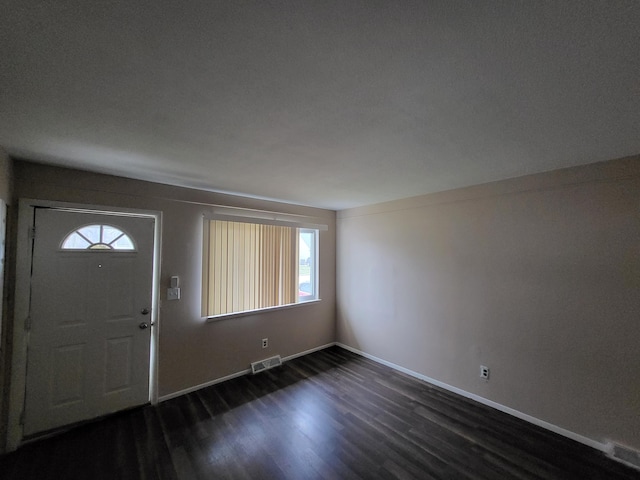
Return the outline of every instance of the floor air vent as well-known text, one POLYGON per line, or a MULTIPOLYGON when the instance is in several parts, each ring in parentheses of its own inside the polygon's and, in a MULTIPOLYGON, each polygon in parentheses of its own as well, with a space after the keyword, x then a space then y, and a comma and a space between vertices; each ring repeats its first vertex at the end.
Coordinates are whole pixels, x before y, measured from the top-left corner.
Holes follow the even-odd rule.
POLYGON ((251 363, 251 369, 253 374, 282 365, 282 361, 281 358, 279 355, 272 357, 256 362, 251 363))
POLYGON ((637 469, 640 470, 640 452, 624 446, 614 443, 609 443, 609 452, 610 456, 619 461, 637 469))

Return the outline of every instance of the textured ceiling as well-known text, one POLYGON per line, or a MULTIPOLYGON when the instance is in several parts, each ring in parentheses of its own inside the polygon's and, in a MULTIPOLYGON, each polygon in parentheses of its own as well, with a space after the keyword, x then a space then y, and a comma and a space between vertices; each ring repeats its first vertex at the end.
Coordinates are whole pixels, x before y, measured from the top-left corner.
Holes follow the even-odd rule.
POLYGON ((234 193, 334 209, 351 207, 640 153, 640 1, 533 1, 469 2, 337 1, 127 1, 4 0, 0 17, 0 144, 14 157, 177 185, 234 193))

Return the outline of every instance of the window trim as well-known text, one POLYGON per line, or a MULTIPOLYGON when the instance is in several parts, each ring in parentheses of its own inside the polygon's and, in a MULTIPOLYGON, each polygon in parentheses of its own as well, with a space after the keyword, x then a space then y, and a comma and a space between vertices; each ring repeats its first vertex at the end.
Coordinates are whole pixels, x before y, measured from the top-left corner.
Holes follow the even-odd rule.
POLYGON ((212 210, 203 214, 204 220, 226 220, 230 222, 259 223, 270 225, 278 225, 286 227, 310 228, 322 231, 328 230, 329 226, 325 223, 327 219, 320 217, 315 217, 293 213, 287 213, 277 212, 270 210, 262 210, 240 207, 233 207, 216 205, 212 210))
MULTIPOLYGON (((313 297, 308 300, 298 300, 296 304, 312 302, 312 301, 320 298, 318 266, 319 266, 319 230, 314 228, 302 227, 297 227, 300 233, 304 232, 302 231, 311 232, 314 234, 314 255, 313 266, 314 264, 313 279, 314 293, 313 297)), ((298 269, 299 267, 299 258, 295 259, 298 263, 298 269)))
MULTIPOLYGON (((299 215, 283 214, 272 212, 249 210, 231 207, 227 209, 216 209, 212 212, 203 214, 201 240, 202 238, 202 252, 201 263, 202 267, 201 290, 201 318, 209 322, 283 309, 304 305, 317 303, 321 301, 319 283, 319 253, 320 231, 328 231, 328 225, 324 223, 315 223, 315 221, 324 219, 299 215), (205 266, 209 264, 209 224, 211 220, 216 220, 254 224, 282 226, 299 229, 316 230, 315 241, 315 263, 316 267, 314 272, 315 294, 313 299, 280 305, 236 312, 232 312, 216 315, 208 315, 204 314, 207 291, 208 280, 205 280, 205 266)), ((300 261, 296 257, 296 262, 300 261)))
POLYGON ((267 313, 274 311, 284 310, 311 304, 319 303, 323 300, 320 298, 313 298, 315 299, 293 303, 257 309, 234 312, 210 316, 205 316, 206 322, 209 323, 229 319, 254 315, 258 314, 267 313))
POLYGON ((318 220, 317 218, 309 217, 301 217, 282 214, 283 215, 274 215, 254 216, 254 214, 240 215, 236 213, 231 214, 225 213, 215 212, 203 216, 204 223, 211 220, 216 220, 255 224, 281 226, 294 228, 311 229, 322 231, 328 231, 328 225, 323 223, 314 223, 313 220, 318 220))

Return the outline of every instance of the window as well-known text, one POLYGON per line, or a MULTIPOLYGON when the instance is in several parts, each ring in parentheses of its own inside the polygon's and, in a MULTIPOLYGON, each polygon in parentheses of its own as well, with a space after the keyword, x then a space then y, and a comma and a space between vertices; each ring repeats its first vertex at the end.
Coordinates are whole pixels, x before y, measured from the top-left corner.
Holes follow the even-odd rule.
POLYGON ((318 235, 318 230, 277 225, 220 220, 206 220, 204 231, 203 286, 203 316, 209 317, 292 304, 317 299, 317 270, 316 266, 318 235))
POLYGON ((316 298, 315 286, 316 268, 316 253, 317 230, 307 229, 298 229, 298 256, 299 260, 298 271, 298 291, 299 301, 316 298))
POLYGON ((131 251, 135 249, 132 239, 118 228, 108 225, 87 225, 72 232, 66 236, 62 244, 62 250, 110 250, 131 251))

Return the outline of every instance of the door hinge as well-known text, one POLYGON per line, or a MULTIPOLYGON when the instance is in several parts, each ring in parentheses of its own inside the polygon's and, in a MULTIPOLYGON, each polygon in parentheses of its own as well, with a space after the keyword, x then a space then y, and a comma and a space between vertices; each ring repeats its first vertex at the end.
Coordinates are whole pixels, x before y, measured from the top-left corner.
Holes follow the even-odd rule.
POLYGON ((31 328, 32 321, 30 316, 27 316, 25 320, 25 330, 29 331, 31 328))
POLYGON ((36 229, 36 227, 35 226, 31 226, 29 229, 29 234, 28 232, 29 238, 31 240, 35 239, 36 229))

